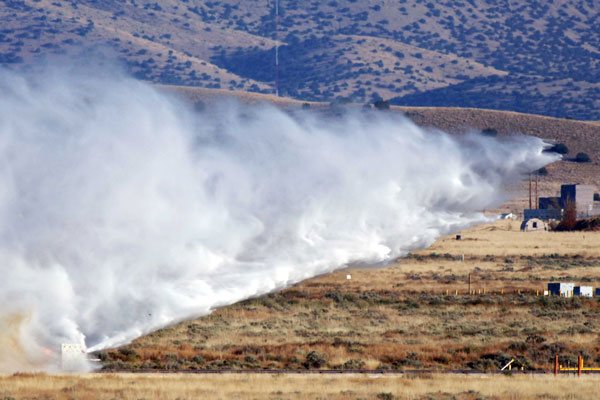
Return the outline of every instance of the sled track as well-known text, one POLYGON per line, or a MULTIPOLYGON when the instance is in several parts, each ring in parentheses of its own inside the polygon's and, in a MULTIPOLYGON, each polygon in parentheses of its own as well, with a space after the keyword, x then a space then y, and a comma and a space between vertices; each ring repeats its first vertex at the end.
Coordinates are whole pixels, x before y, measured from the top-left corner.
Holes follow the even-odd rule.
MULTIPOLYGON (((286 370, 274 369, 214 370, 176 370, 154 369, 138 369, 136 370, 100 370, 95 372, 105 374, 116 373, 155 374, 159 373, 168 374, 276 374, 287 374, 291 375, 298 374, 329 375, 351 374, 376 375, 399 375, 442 374, 473 375, 483 375, 536 374, 552 374, 554 371, 544 370, 522 370, 505 371, 473 370, 469 369, 461 370, 434 370, 430 369, 410 370, 338 370, 334 369, 312 370, 286 370)), ((586 374, 591 373, 600 373, 600 371, 586 371, 586 374)), ((561 375, 566 374, 562 371, 561 375)))

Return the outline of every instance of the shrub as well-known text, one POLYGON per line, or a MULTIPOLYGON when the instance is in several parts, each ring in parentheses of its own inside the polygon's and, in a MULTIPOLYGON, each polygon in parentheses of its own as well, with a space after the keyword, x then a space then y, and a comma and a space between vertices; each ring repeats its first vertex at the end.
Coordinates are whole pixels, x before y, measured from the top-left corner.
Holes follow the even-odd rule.
POLYGON ((527 351, 529 348, 530 347, 528 343, 524 342, 512 342, 508 347, 509 350, 515 351, 523 353, 527 351))
POLYGON ((554 152, 560 154, 567 154, 569 151, 566 145, 562 143, 558 143, 553 146, 545 150, 547 152, 554 152))
POLYGON ((359 359, 350 359, 344 363, 342 367, 345 369, 355 370, 359 369, 363 369, 366 365, 366 364, 363 360, 359 359))
POLYGON ((327 356, 324 354, 320 353, 316 351, 310 351, 306 356, 306 360, 304 364, 305 368, 320 368, 326 365, 327 363, 327 356))
POLYGON ((204 365, 206 362, 204 358, 200 355, 197 355, 192 358, 192 361, 200 365, 204 365))
POLYGON ((589 162, 591 161, 589 156, 585 153, 581 152, 579 154, 578 152, 575 158, 575 161, 580 163, 584 163, 589 162))
POLYGON ((485 128, 487 129, 482 130, 482 134, 486 136, 495 137, 497 136, 498 132, 496 129, 489 128, 485 128))
POLYGON ((250 364, 258 364, 259 362, 257 358, 255 356, 251 355, 246 355, 244 361, 250 364))
POLYGON ((542 176, 547 176, 548 174, 548 170, 544 167, 541 168, 535 172, 535 175, 542 176))
POLYGON ((545 338, 537 334, 530 334, 526 339, 526 343, 534 345, 536 344, 540 344, 544 342, 545 342, 545 338))
POLYGON ((165 357, 165 361, 164 368, 167 369, 176 370, 181 369, 181 361, 178 355, 173 353, 171 354, 167 354, 165 357))
POLYGON ((378 100, 373 103, 373 104, 376 109, 381 110, 389 110, 390 106, 389 101, 383 100, 378 100))
POLYGON ((127 348, 122 348, 118 350, 121 356, 123 357, 119 357, 124 361, 130 361, 142 358, 138 354, 135 350, 127 348))

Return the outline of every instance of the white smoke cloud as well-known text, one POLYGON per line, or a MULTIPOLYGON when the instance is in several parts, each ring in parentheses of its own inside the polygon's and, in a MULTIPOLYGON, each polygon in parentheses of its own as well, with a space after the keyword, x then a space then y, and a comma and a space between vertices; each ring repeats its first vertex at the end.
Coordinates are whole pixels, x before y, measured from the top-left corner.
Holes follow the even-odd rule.
POLYGON ((458 139, 438 131, 425 131, 400 116, 389 113, 351 114, 341 118, 325 118, 309 113, 289 114, 268 106, 250 107, 232 103, 211 107, 203 114, 147 85, 126 77, 96 73, 47 71, 34 77, 0 71, 0 322, 0 327, 0 368, 11 370, 28 368, 52 370, 57 364, 60 343, 84 343, 93 350, 117 346, 162 326, 208 313, 215 308, 285 287, 299 281, 353 263, 381 263, 432 243, 437 237, 485 220, 480 210, 500 205, 502 184, 552 161, 540 139, 521 136, 500 140, 473 134, 458 139))

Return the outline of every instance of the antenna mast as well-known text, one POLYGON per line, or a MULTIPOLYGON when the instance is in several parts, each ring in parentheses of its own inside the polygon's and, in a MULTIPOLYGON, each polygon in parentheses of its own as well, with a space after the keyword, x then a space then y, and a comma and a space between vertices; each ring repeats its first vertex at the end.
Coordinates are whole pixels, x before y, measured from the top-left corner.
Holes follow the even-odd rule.
POLYGON ((279 45, 278 38, 279 13, 279 0, 275 0, 275 88, 276 96, 279 96, 279 64, 278 49, 279 45))

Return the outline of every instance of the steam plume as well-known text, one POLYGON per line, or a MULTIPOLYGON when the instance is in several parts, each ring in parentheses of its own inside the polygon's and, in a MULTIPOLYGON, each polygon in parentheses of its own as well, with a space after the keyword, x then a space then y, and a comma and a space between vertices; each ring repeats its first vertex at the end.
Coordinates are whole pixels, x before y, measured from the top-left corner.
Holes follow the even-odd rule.
POLYGON ((250 107, 232 103, 210 108, 210 112, 194 113, 188 106, 143 83, 119 75, 47 72, 35 77, 0 71, 0 216, 0 321, 0 366, 9 370, 29 368, 53 370, 61 343, 85 343, 93 350, 122 345, 145 333, 180 320, 209 313, 217 307, 282 288, 299 281, 355 262, 381 263, 432 243, 436 237, 485 220, 480 211, 502 203, 501 185, 554 159, 544 153, 540 139, 518 136, 503 141, 472 134, 458 139, 437 131, 425 131, 398 115, 351 115, 331 120, 308 113, 293 116, 268 106, 250 107))

